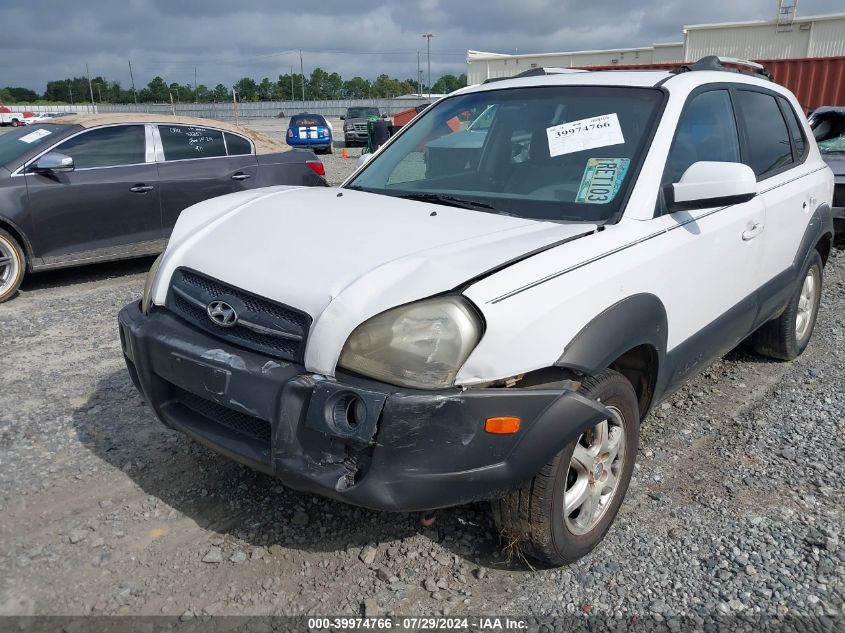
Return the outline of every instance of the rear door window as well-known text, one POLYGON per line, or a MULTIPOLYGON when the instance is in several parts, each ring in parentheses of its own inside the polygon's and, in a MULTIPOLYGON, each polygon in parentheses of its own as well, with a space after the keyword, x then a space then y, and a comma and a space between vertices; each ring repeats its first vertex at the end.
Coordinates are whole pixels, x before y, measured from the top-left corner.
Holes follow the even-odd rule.
POLYGON ((736 93, 738 108, 747 134, 748 152, 745 162, 753 169, 759 180, 767 177, 786 168, 793 163, 792 153, 789 134, 786 123, 774 96, 766 93, 739 89, 736 93))
POLYGON ((169 161, 226 156, 226 147, 224 143, 223 135, 221 131, 209 128, 177 125, 158 125, 165 160, 169 161))
POLYGON ((252 147, 250 141, 243 137, 226 131, 224 134, 226 142, 226 146, 229 156, 242 155, 247 155, 252 154, 252 147))
POLYGON ((88 130, 61 143, 54 151, 73 157, 75 169, 123 166, 128 165, 140 164, 145 162, 145 130, 143 125, 118 125, 88 130))

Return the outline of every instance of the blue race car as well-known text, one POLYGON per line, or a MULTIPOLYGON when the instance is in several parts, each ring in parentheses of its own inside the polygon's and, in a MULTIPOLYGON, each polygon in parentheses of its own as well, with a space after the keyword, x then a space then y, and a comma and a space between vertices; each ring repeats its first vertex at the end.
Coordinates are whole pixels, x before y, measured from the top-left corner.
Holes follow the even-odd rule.
POLYGON ((301 113, 291 117, 286 136, 287 144, 296 147, 306 147, 318 152, 332 153, 332 127, 322 115, 315 114, 301 113))

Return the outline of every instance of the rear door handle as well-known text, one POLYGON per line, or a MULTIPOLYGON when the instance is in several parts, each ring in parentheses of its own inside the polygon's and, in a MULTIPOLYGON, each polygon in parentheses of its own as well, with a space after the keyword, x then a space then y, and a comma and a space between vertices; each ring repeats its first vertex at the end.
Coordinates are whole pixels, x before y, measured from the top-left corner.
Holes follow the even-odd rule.
POLYGON ((753 225, 742 233, 742 238, 744 241, 748 241, 754 238, 762 232, 764 226, 763 222, 755 222, 753 225))
POLYGON ((153 190, 155 187, 151 186, 140 184, 130 188, 130 191, 134 193, 145 193, 153 190))
POLYGON ((251 178, 250 174, 241 173, 237 173, 233 175, 232 174, 231 179, 239 181, 245 180, 251 178))

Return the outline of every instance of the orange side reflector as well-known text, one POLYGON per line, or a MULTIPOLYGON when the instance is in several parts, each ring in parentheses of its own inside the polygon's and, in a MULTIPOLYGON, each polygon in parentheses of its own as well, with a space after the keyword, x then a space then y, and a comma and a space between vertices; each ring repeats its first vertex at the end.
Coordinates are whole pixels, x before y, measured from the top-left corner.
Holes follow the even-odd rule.
POLYGON ((518 432, 520 428, 521 422, 520 418, 516 417, 506 417, 494 417, 486 419, 485 428, 486 432, 494 434, 512 434, 518 432))

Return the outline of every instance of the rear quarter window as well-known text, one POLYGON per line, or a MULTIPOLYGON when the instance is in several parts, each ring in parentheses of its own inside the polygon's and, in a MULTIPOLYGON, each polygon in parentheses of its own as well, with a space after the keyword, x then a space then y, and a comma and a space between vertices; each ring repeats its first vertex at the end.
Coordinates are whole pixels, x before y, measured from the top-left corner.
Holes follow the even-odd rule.
POLYGON ((221 131, 208 128, 188 126, 170 125, 158 125, 165 161, 216 157, 226 157, 226 149, 221 131))
POLYGON ((232 156, 237 155, 247 155, 252 154, 252 147, 250 142, 245 138, 235 134, 227 132, 224 133, 228 155, 232 156))
POLYGON ((802 126, 793 108, 787 99, 779 96, 778 100, 781 105, 786 120, 794 151, 794 159, 798 161, 802 160, 806 153, 807 145, 802 126))

